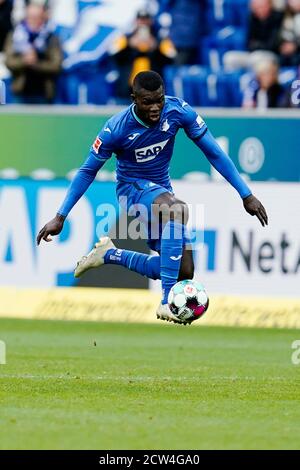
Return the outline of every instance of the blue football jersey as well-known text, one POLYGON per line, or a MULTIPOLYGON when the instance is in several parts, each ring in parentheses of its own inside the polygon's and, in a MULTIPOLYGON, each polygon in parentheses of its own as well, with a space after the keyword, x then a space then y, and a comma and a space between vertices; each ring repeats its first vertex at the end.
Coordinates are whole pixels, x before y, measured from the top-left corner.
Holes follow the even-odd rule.
POLYGON ((173 150, 176 135, 179 129, 183 128, 189 138, 196 139, 202 136, 207 130, 205 122, 186 102, 176 97, 166 96, 160 119, 154 126, 148 126, 139 119, 135 112, 133 104, 123 111, 109 119, 98 135, 91 149, 94 156, 101 161, 105 161, 115 154, 117 159, 117 181, 129 183, 141 178, 146 179, 167 188, 170 187, 169 165, 173 150))
POLYGON ((250 189, 240 176, 234 164, 228 155, 223 151, 209 131, 203 119, 184 101, 178 98, 167 96, 159 121, 153 126, 148 126, 139 119, 135 112, 134 104, 108 120, 103 128, 96 138, 87 158, 78 171, 71 184, 58 213, 66 217, 72 208, 88 188, 105 161, 115 154, 117 158, 117 175, 118 185, 117 190, 133 182, 144 180, 160 185, 168 191, 172 192, 169 171, 169 165, 173 150, 176 135, 179 129, 183 128, 189 138, 193 140, 216 170, 236 189, 242 198, 248 197, 251 193, 250 189))

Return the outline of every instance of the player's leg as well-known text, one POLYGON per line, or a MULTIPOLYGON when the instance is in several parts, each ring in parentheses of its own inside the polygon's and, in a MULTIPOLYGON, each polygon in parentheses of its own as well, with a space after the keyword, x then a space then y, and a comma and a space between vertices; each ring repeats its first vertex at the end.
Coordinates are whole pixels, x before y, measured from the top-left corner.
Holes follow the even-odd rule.
MULTIPOLYGON (((170 193, 166 192, 166 189, 147 181, 143 183, 139 182, 139 191, 136 201, 147 209, 148 216, 153 215, 153 222, 156 227, 155 237, 152 236, 151 229, 152 224, 150 224, 150 235, 148 232, 148 245, 154 250, 161 252, 161 239, 162 237, 161 228, 165 229, 165 239, 168 240, 167 230, 176 231, 180 225, 184 225, 187 213, 183 218, 181 213, 186 211, 186 206, 183 202, 178 200, 170 193), (175 209, 175 213, 170 215, 170 207, 175 205, 179 206, 175 209), (158 198, 165 193, 170 197, 160 199, 158 198), (157 204, 153 205, 154 200, 157 204)), ((83 258, 78 264, 75 274, 76 278, 92 267, 96 267, 105 264, 117 264, 139 273, 150 278, 159 279, 161 274, 161 256, 151 256, 140 253, 127 250, 121 250, 116 248, 108 237, 103 237, 95 246, 88 256, 83 258)), ((193 277, 193 266, 192 251, 188 249, 189 245, 183 246, 186 240, 180 236, 174 236, 176 242, 180 239, 181 250, 177 250, 174 255, 174 244, 170 246, 171 255, 174 259, 174 263, 179 264, 176 274, 172 278, 172 283, 164 288, 169 290, 177 281, 177 279, 185 279, 193 277)), ((177 319, 170 310, 167 303, 163 304, 161 303, 157 310, 157 318, 170 321, 177 323, 187 323, 177 319)), ((167 264, 163 272, 166 280, 167 276, 168 267, 167 264)), ((167 257, 167 251, 164 246, 162 250, 167 257)), ((183 233, 180 227, 178 232, 183 233)), ((149 224, 147 224, 148 231, 149 233, 149 224)), ((170 280, 171 279, 167 279, 167 284, 170 280)), ((134 201, 133 197, 130 202, 134 201)))
POLYGON ((186 240, 184 238, 183 255, 181 261, 178 278, 177 280, 179 281, 187 279, 193 279, 194 275, 194 267, 193 254, 192 247, 189 243, 185 244, 186 240))
POLYGON ((125 267, 130 270, 147 277, 155 280, 160 278, 160 255, 149 255, 142 253, 130 250, 120 249, 109 249, 104 258, 105 264, 112 264, 119 265, 125 267))
POLYGON ((161 238, 160 254, 161 256, 161 277, 163 293, 162 305, 167 304, 168 294, 175 283, 180 279, 185 279, 192 278, 194 273, 194 269, 192 253, 190 245, 186 244, 185 237, 185 227, 188 220, 188 207, 184 202, 178 199, 172 193, 163 193, 154 200, 153 211, 154 217, 159 218, 163 226, 161 238))
POLYGON ((149 255, 129 250, 121 249, 117 248, 109 237, 101 237, 92 250, 85 256, 83 256, 77 264, 74 274, 77 279, 90 269, 97 268, 106 264, 113 264, 125 267, 142 275, 155 280, 160 278, 160 256, 156 255, 149 255))
MULTIPOLYGON (((149 227, 151 219, 152 209, 152 204, 157 197, 166 192, 166 189, 159 185, 147 180, 140 179, 128 185, 119 185, 117 191, 120 204, 128 214, 140 214, 136 217, 144 228, 145 235, 149 231, 149 227), (126 202, 122 201, 122 196, 126 196, 126 202)), ((115 248, 114 250, 109 250, 104 257, 105 264, 116 264, 125 267, 142 275, 155 280, 160 278, 160 256, 156 255, 149 255, 139 252, 115 248)), ((158 246, 153 247, 155 252, 160 248, 160 235, 158 232, 157 237, 158 246)), ((128 233, 129 238, 132 235, 128 233)))
MULTIPOLYGON (((75 271, 75 277, 79 277, 89 269, 99 267, 106 264, 113 264, 125 267, 142 275, 152 279, 160 279, 160 256, 156 255, 151 255, 123 249, 116 248, 109 237, 101 237, 87 256, 83 256, 77 264, 75 271)), ((144 207, 143 214, 147 216, 145 221, 142 216, 138 217, 140 223, 145 225, 148 229, 148 224, 151 217, 151 207, 155 198, 167 190, 160 186, 145 180, 140 180, 136 183, 130 184, 119 185, 118 197, 122 208, 128 212, 138 204, 140 208, 144 207)), ((159 233, 157 241, 160 249, 160 235, 159 233)))
MULTIPOLYGON (((77 263, 75 271, 75 277, 79 277, 91 268, 96 268, 108 264, 112 264, 119 265, 152 279, 160 279, 161 264, 161 260, 160 256, 154 255, 149 255, 129 250, 116 248, 109 237, 102 237, 95 245, 93 249, 77 263)), ((167 201, 157 199, 155 196, 163 193, 172 196, 170 204, 175 203, 184 204, 183 202, 176 199, 170 193, 166 193, 166 190, 156 185, 147 186, 145 183, 139 199, 140 204, 144 204, 149 214, 154 216, 154 225, 159 226, 159 220, 163 218, 159 208, 155 214, 155 206, 151 207, 154 201, 164 204, 167 201)), ((193 264, 192 251, 186 245, 183 249, 183 255, 181 259, 179 274, 178 279, 188 279, 193 277, 193 264)), ((161 233, 157 233, 155 238, 147 242, 151 249, 160 253, 161 245, 161 233)), ((149 238, 151 237, 150 230, 149 231, 149 238)), ((167 214, 164 214, 165 219, 167 214)))

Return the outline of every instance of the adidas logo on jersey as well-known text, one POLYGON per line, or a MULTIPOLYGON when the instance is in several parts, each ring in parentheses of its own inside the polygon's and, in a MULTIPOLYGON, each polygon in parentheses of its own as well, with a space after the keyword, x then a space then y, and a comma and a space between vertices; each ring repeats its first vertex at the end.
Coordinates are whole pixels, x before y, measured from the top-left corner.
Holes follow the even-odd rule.
POLYGON ((153 145, 138 149, 135 150, 136 161, 139 162, 145 162, 153 159, 163 150, 167 143, 168 143, 169 139, 166 140, 153 145))

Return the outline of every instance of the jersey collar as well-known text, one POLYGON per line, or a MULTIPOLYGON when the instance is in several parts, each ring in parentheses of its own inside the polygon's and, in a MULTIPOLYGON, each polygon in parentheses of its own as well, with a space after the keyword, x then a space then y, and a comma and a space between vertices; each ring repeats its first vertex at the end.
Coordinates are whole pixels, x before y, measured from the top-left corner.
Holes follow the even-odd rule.
POLYGON ((133 105, 132 103, 131 108, 133 116, 136 120, 138 122, 143 126, 147 128, 150 128, 150 126, 144 123, 137 115, 134 109, 135 107, 134 103, 133 105))

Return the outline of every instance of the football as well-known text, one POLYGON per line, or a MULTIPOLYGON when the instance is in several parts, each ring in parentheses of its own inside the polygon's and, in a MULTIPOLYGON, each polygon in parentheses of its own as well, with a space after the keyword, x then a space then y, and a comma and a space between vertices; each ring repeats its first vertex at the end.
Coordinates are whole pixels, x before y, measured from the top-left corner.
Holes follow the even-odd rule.
POLYGON ((202 317, 207 310, 209 305, 209 299, 204 287, 200 282, 193 280, 184 280, 176 283, 171 290, 168 297, 168 301, 169 307, 173 314, 180 319, 190 323, 202 317))

